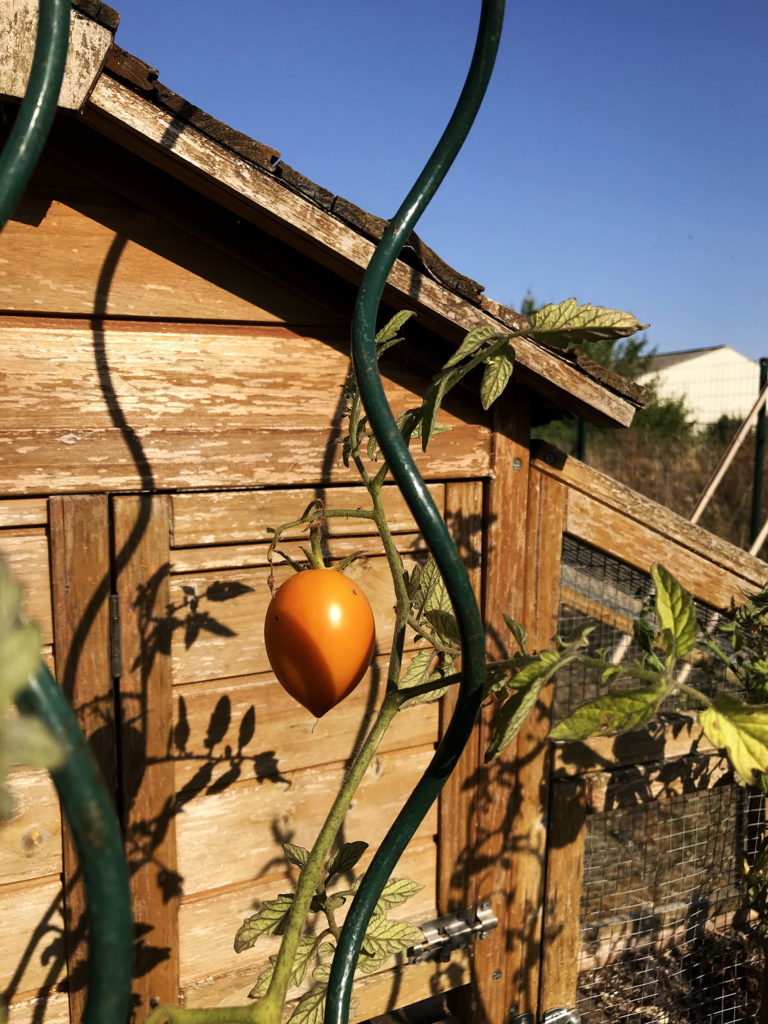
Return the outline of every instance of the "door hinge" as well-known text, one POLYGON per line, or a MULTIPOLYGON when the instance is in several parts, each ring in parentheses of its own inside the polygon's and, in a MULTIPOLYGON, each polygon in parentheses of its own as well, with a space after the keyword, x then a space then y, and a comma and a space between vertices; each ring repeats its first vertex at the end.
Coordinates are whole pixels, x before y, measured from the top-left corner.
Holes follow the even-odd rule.
MULTIPOLYGON (((559 1007, 545 1011, 541 1024, 581 1024, 581 1016, 578 1010, 559 1007)), ((534 1024, 534 1016, 532 1012, 528 1011, 512 1018, 512 1024, 534 1024)))
POLYGON ((120 639, 120 617, 119 598, 117 594, 111 594, 109 598, 109 626, 110 648, 110 669, 112 678, 115 679, 120 677, 122 673, 121 650, 120 639))
POLYGON ((492 911, 490 902, 483 902, 474 907, 469 908, 426 922, 420 926, 424 934, 424 942, 410 948, 407 952, 408 963, 418 963, 429 960, 447 961, 454 949, 466 947, 473 939, 484 939, 492 929, 496 927, 498 922, 492 911))

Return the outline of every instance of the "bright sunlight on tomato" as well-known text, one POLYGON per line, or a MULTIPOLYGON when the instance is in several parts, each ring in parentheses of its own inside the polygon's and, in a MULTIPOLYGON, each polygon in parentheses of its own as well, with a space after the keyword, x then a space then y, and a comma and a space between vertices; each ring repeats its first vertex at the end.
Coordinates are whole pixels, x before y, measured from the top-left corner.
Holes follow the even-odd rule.
POLYGON ((279 589, 269 605, 265 621, 265 641, 268 658, 278 680, 286 691, 318 718, 349 694, 361 680, 373 656, 375 633, 373 615, 368 601, 359 585, 335 569, 308 569, 291 576, 279 589))

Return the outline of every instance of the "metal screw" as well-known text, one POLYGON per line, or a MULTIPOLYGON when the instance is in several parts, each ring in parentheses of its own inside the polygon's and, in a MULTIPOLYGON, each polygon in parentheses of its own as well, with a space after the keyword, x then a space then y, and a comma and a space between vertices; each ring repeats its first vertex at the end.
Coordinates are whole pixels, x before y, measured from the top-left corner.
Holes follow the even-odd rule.
POLYGON ((502 972, 500 969, 496 969, 493 973, 492 976, 493 980, 499 980, 502 976, 502 972))
POLYGON ((522 465, 522 461, 518 456, 513 459, 512 467, 513 471, 518 471, 522 465))

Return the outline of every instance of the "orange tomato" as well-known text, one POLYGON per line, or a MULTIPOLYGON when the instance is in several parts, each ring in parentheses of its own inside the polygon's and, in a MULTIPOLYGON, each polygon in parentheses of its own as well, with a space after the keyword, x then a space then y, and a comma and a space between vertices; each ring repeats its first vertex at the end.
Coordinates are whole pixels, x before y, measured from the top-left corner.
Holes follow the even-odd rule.
POLYGON ((268 658, 278 680, 290 695, 319 718, 351 692, 363 677, 373 655, 375 636, 373 613, 360 585, 334 569, 308 569, 291 576, 278 590, 269 605, 265 621, 265 642, 268 658))

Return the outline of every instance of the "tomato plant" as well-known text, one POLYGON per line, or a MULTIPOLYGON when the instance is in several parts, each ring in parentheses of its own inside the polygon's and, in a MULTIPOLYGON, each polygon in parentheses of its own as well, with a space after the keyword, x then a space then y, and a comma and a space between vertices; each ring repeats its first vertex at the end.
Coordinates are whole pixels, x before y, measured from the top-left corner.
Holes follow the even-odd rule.
POLYGON ((349 694, 361 680, 373 656, 375 633, 373 614, 361 586, 335 569, 307 569, 289 578, 276 592, 269 606, 265 621, 265 645, 270 664, 284 689, 318 718, 349 694))

